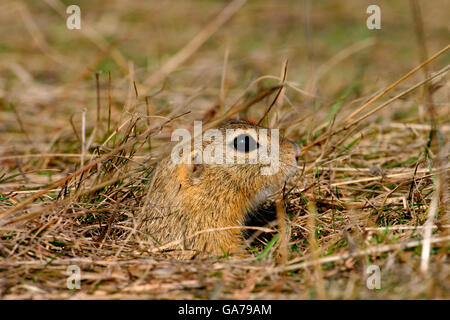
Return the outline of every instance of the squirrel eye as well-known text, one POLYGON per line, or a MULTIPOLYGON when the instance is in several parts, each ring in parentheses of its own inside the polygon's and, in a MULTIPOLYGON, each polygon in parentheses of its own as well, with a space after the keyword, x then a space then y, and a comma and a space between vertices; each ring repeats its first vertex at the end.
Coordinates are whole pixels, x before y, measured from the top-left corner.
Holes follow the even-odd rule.
POLYGON ((233 143, 235 149, 241 152, 245 152, 247 153, 256 149, 257 148, 259 148, 259 144, 250 136, 246 134, 242 134, 235 138, 233 143))

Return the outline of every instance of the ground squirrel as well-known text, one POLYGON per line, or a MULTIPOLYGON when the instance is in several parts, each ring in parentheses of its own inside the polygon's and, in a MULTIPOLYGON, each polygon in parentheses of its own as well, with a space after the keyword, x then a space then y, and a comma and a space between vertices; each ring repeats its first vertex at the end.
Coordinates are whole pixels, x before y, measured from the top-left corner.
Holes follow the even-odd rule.
MULTIPOLYGON (((186 162, 174 163, 173 157, 169 156, 160 161, 153 173, 154 178, 149 188, 147 208, 141 217, 139 228, 140 233, 146 234, 157 243, 162 245, 177 240, 186 249, 205 255, 220 255, 236 251, 243 242, 242 228, 210 231, 191 236, 203 230, 242 226, 245 222, 248 213, 252 211, 272 193, 279 189, 287 179, 295 173, 297 166, 296 160, 300 149, 295 143, 276 134, 269 130, 246 121, 231 120, 223 123, 216 129, 226 137, 222 140, 202 141, 202 150, 209 146, 215 156, 219 146, 236 160, 240 152, 245 158, 245 163, 221 164, 190 163, 186 162), (258 154, 257 150, 266 147, 272 152, 274 139, 278 140, 279 157, 278 168, 271 174, 261 174, 263 168, 267 168, 268 164, 254 163, 249 159, 258 154), (226 134, 232 132, 231 136, 226 134)), ((193 151, 189 156, 191 161, 196 156, 193 151)))

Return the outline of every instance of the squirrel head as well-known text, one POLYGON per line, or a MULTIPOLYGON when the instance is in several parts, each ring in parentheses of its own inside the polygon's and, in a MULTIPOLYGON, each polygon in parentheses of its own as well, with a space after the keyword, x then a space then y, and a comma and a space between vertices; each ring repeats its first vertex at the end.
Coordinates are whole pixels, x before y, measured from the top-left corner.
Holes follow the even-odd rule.
POLYGON ((182 157, 181 163, 177 164, 177 169, 181 187, 188 189, 192 188, 205 190, 213 196, 215 192, 220 193, 224 192, 246 194, 250 198, 252 203, 261 202, 266 196, 280 188, 287 179, 294 174, 297 168, 296 159, 300 152, 300 148, 293 142, 280 136, 277 129, 269 129, 241 120, 231 120, 223 123, 215 129, 211 129, 203 133, 200 142, 195 143, 192 151, 182 157))

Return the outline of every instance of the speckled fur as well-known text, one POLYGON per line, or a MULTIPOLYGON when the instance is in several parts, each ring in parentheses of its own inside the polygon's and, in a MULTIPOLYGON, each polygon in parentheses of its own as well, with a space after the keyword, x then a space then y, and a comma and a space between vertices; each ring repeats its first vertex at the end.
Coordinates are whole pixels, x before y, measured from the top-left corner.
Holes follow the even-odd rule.
MULTIPOLYGON (((280 156, 278 173, 271 175, 260 175, 261 164, 214 164, 208 165, 174 164, 169 156, 163 159, 154 171, 154 180, 149 195, 148 209, 138 230, 151 236, 150 239, 155 239, 161 244, 183 239, 182 245, 186 249, 193 250, 202 256, 209 255, 220 255, 236 251, 242 243, 242 230, 238 228, 220 231, 215 231, 202 233, 192 238, 187 238, 200 230, 237 226, 242 226, 248 213, 254 209, 272 193, 279 189, 287 178, 295 173, 297 163, 295 157, 299 149, 294 143, 280 136, 279 152, 280 156)), ((227 121, 217 128, 225 134, 225 129, 262 129, 260 127, 245 121, 227 121)))

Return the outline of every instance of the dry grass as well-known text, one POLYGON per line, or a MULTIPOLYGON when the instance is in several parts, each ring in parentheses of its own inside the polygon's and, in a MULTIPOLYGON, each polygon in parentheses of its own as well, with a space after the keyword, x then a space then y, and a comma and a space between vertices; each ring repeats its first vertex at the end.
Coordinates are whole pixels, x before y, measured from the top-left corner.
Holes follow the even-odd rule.
POLYGON ((365 29, 365 6, 358 1, 335 4, 329 2, 313 3, 310 16, 303 5, 286 1, 253 2, 231 1, 226 7, 218 1, 186 2, 180 4, 113 1, 104 12, 99 1, 79 1, 83 16, 81 31, 68 31, 65 27, 65 6, 57 0, 40 2, 10 1, 0 4, 0 38, 0 276, 0 296, 4 299, 54 299, 58 298, 109 299, 149 298, 202 299, 294 299, 305 298, 354 299, 398 299, 449 298, 449 154, 450 110, 447 75, 449 59, 446 1, 432 7, 421 1, 408 3, 383 6, 383 26, 380 32, 365 29), (193 120, 204 120, 204 128, 236 115, 282 129, 285 135, 304 147, 297 175, 259 211, 259 217, 273 217, 274 222, 256 230, 246 245, 249 255, 245 259, 229 256, 205 260, 177 261, 168 253, 135 239, 135 213, 142 210, 151 173, 161 154, 168 150, 171 132, 177 128, 191 128, 193 120), (368 290, 365 269, 373 263, 381 268, 381 290, 368 290), (67 290, 67 266, 78 265, 82 273, 81 290, 67 290))

